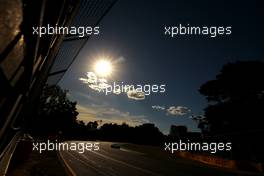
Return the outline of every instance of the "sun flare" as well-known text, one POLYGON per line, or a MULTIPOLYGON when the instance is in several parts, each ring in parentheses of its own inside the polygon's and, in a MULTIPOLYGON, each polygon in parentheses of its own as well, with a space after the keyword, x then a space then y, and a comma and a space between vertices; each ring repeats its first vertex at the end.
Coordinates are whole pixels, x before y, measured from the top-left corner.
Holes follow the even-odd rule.
POLYGON ((106 60, 98 60, 95 64, 95 72, 100 76, 105 77, 109 76, 112 72, 112 63, 110 61, 106 60))

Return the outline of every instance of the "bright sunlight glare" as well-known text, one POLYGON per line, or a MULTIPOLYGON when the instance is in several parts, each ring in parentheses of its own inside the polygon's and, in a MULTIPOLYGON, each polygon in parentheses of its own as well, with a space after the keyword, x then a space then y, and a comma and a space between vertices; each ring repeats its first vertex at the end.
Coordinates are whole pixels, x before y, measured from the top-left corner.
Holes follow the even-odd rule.
POLYGON ((98 60, 95 64, 95 72, 100 76, 105 77, 110 75, 112 71, 112 65, 110 61, 106 60, 98 60))

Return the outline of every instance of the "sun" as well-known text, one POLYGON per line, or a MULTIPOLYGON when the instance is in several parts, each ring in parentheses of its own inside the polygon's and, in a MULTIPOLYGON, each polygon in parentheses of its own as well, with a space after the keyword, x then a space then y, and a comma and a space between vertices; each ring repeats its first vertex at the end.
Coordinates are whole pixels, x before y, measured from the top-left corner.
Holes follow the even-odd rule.
POLYGON ((95 64, 95 72, 100 76, 105 77, 109 76, 112 72, 112 64, 109 60, 101 59, 102 60, 98 60, 95 64))

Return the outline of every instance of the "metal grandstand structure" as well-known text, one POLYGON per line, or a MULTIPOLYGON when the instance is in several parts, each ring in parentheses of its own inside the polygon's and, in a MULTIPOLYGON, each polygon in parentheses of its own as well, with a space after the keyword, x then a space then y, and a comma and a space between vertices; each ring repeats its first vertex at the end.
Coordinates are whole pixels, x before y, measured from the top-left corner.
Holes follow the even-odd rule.
MULTIPOLYGON (((47 85, 56 85, 61 79, 70 66, 74 61, 77 57, 79 53, 84 46, 87 42, 90 37, 89 35, 82 37, 71 35, 67 35, 64 39, 56 56, 55 61, 52 67, 48 76, 47 85)), ((71 26, 79 27, 84 26, 88 26, 95 27, 107 13, 109 11, 116 1, 117 0, 95 0, 89 1, 81 0, 80 7, 78 12, 71 24, 71 26)))
POLYGON ((25 121, 29 120, 34 117, 34 111, 41 92, 46 83, 50 85, 56 85, 76 58, 83 47, 87 42, 90 36, 85 36, 81 38, 75 35, 59 35, 55 34, 42 36, 32 35, 32 26, 45 26, 49 24, 53 26, 61 26, 65 27, 74 26, 96 26, 112 7, 117 0, 41 0, 37 1, 23 0, 0 0, 0 35, 1 39, 0 46, 0 86, 1 84, 0 98, 0 175, 5 175, 12 156, 26 129, 25 121))

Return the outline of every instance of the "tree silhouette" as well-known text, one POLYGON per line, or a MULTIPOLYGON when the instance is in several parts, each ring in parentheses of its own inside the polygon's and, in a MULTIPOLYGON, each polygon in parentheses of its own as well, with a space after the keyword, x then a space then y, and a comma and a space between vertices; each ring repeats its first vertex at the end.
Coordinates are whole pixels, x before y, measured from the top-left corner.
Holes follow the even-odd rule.
POLYGON ((264 157, 263 144, 259 143, 259 139, 263 139, 264 135, 263 116, 264 118, 264 63, 260 61, 238 61, 240 62, 231 63, 224 65, 219 75, 217 75, 215 80, 208 81, 208 82, 201 86, 200 91, 201 94, 205 95, 210 105, 205 110, 205 119, 201 122, 204 124, 199 124, 201 128, 208 127, 209 133, 208 140, 232 141, 232 157, 236 159, 240 159, 264 161, 264 157))
POLYGON ((68 133, 73 126, 77 124, 77 121, 76 121, 78 113, 76 110, 76 104, 78 103, 70 101, 67 97, 67 92, 66 90, 62 90, 59 86, 45 86, 42 92, 42 94, 39 101, 38 109, 38 113, 34 121, 34 127, 33 127, 35 132, 44 134, 51 133, 58 133, 56 132, 68 133))
POLYGON ((86 125, 89 130, 96 130, 98 126, 98 122, 96 121, 92 122, 88 122, 87 125, 86 125))
POLYGON ((154 124, 148 123, 133 127, 130 126, 125 123, 121 124, 121 125, 113 123, 107 123, 102 125, 99 129, 100 139, 103 140, 125 142, 130 142, 140 144, 155 145, 159 145, 163 142, 164 138, 164 136, 154 124))
POLYGON ((205 109, 205 117, 208 123, 211 134, 215 134, 229 132, 235 132, 257 130, 263 130, 263 125, 262 123, 264 115, 264 63, 259 61, 239 61, 241 62, 231 63, 224 65, 219 75, 217 75, 215 80, 208 81, 208 82, 201 86, 200 90, 199 90, 201 94, 205 95, 210 105, 205 109))

